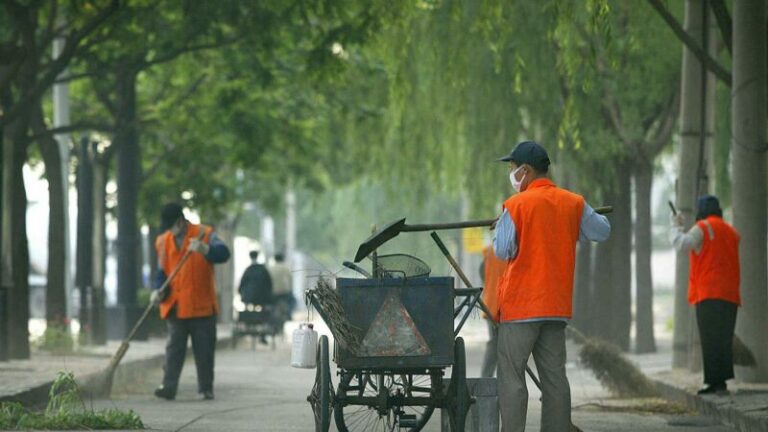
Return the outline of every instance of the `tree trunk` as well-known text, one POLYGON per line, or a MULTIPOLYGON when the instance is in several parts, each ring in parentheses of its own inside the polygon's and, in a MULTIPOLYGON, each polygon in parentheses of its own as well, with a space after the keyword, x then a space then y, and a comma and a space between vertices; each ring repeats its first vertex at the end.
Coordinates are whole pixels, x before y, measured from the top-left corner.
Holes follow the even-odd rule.
POLYGON ((23 175, 23 166, 27 159, 26 126, 23 120, 18 119, 4 128, 6 134, 3 144, 2 210, 3 214, 2 241, 2 284, 7 293, 8 345, 8 359, 27 359, 30 355, 28 323, 29 317, 29 291, 28 280, 30 264, 26 234, 26 215, 27 201, 23 175))
POLYGON ((574 297, 573 326, 583 333, 588 334, 592 331, 589 324, 594 320, 593 300, 592 289, 592 242, 579 242, 577 252, 574 291, 574 297))
POLYGON ((756 368, 739 368, 739 377, 750 382, 764 382, 768 379, 768 315, 765 311, 768 307, 767 241, 766 186, 766 75, 766 6, 764 1, 736 1, 733 6, 733 63, 732 110, 733 203, 734 225, 741 235, 740 249, 741 291, 742 306, 737 321, 737 331, 749 348, 753 350, 757 360, 756 368))
MULTIPOLYGON (((66 327, 67 317, 67 302, 65 272, 66 251, 65 206, 62 166, 62 161, 58 142, 50 135, 38 139, 38 144, 45 166, 45 172, 48 183, 49 209, 47 282, 46 293, 46 317, 47 325, 62 328, 66 327)), ((44 134, 47 129, 43 116, 42 107, 39 107, 31 126, 36 134, 44 134)))
POLYGON ((635 238, 636 313, 636 352, 641 353, 655 352, 656 348, 654 332, 653 302, 653 282, 651 266, 652 242, 651 217, 651 198, 653 171, 653 164, 640 162, 635 167, 635 198, 636 220, 634 228, 635 238))
POLYGON ((617 188, 616 198, 614 202, 614 212, 612 216, 612 230, 611 235, 614 239, 614 248, 611 255, 612 269, 612 294, 613 298, 611 310, 612 314, 611 325, 612 335, 611 340, 624 350, 628 352, 630 343, 630 333, 632 320, 631 305, 631 269, 632 233, 631 200, 631 171, 627 162, 623 161, 618 164, 619 169, 616 174, 617 188))
POLYGON ((80 332, 89 343, 93 343, 93 327, 91 306, 92 300, 93 227, 94 223, 93 210, 93 173, 90 149, 90 141, 88 136, 84 136, 81 140, 78 151, 77 180, 76 178, 78 212, 77 213, 76 267, 75 282, 80 293, 80 332))
POLYGON ((137 305, 137 289, 141 286, 139 253, 140 245, 140 234, 137 219, 138 199, 141 174, 138 134, 135 126, 136 116, 136 74, 128 71, 118 78, 117 84, 118 106, 118 131, 115 139, 117 147, 117 176, 118 198, 117 212, 118 226, 117 251, 118 263, 118 304, 125 307, 133 307, 137 305))
MULTIPOLYGON (((702 128, 701 107, 704 103, 702 91, 702 78, 704 70, 701 63, 694 54, 684 47, 683 52, 681 95, 681 138, 679 176, 677 181, 676 206, 685 219, 686 228, 692 226, 695 213, 696 194, 705 190, 702 168, 703 162, 701 134, 702 128)), ((676 258, 674 327, 673 334, 673 367, 683 368, 689 366, 691 350, 692 312, 687 302, 688 282, 688 252, 677 252, 676 258)), ((702 2, 698 0, 686 0, 684 29, 701 45, 703 39, 702 2)))
POLYGON ((105 285, 106 241, 106 186, 108 175, 109 160, 105 158, 101 161, 93 143, 92 152, 94 157, 93 170, 93 221, 92 244, 92 295, 90 309, 92 313, 92 340, 95 345, 106 345, 106 332, 105 285))
MULTIPOLYGON (((216 283, 219 295, 220 305, 219 323, 231 323, 233 318, 233 302, 235 278, 234 267, 234 257, 232 257, 227 262, 216 266, 216 283)), ((237 225, 238 217, 217 225, 216 234, 233 252, 234 234, 237 225)))
MULTIPOLYGON (((609 330, 613 324, 611 311, 614 307, 614 299, 613 292, 614 288, 612 256, 616 247, 616 238, 613 232, 606 241, 598 243, 596 247, 593 275, 593 284, 592 293, 594 301, 587 327, 591 329, 593 335, 609 341, 612 336, 609 330)), ((611 184, 606 183, 606 190, 604 194, 606 204, 616 204, 615 190, 611 184)), ((613 216, 610 216, 613 231, 616 223, 613 216)))
POLYGON ((155 243, 157 236, 161 234, 160 229, 151 223, 148 228, 148 233, 147 242, 148 252, 149 278, 149 287, 152 288, 156 279, 158 270, 158 258, 157 251, 155 247, 155 243))

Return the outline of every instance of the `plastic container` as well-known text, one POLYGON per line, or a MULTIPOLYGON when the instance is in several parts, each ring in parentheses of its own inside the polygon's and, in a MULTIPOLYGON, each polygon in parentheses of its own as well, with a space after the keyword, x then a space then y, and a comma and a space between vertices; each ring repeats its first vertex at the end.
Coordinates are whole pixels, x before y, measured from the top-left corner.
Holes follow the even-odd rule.
POLYGON ((304 368, 311 369, 316 367, 316 355, 318 339, 318 333, 313 330, 313 324, 309 323, 302 323, 293 333, 292 345, 291 366, 297 368, 304 368))

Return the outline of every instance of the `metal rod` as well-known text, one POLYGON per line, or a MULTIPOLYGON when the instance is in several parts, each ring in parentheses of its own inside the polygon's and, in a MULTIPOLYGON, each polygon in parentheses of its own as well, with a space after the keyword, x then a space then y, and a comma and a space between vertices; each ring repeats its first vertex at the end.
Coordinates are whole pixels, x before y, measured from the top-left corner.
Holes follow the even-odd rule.
POLYGON ((486 220, 479 220, 459 222, 434 224, 424 224, 404 225, 401 230, 403 232, 415 232, 436 230, 455 229, 490 226, 497 219, 488 219, 486 220))

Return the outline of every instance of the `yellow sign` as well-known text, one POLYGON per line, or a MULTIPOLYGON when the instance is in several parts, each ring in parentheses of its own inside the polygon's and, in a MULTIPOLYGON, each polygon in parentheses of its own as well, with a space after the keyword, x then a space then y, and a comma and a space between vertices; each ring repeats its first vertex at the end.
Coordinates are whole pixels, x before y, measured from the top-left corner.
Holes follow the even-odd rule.
POLYGON ((464 251, 468 253, 482 253, 484 245, 484 235, 485 229, 481 227, 474 228, 462 229, 462 239, 464 251))

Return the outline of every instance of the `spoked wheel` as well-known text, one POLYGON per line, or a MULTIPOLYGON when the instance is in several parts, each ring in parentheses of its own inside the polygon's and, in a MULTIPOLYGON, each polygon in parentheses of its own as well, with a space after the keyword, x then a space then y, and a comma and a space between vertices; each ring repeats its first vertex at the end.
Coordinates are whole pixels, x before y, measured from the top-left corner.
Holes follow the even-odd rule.
POLYGON ((453 432, 463 432, 465 428, 466 417, 472 400, 468 390, 466 375, 466 360, 464 343, 463 338, 460 337, 455 340, 454 351, 454 363, 452 371, 451 380, 448 391, 449 403, 449 415, 451 430, 453 432))
POLYGON ((339 400, 334 413, 337 428, 341 432, 371 431, 376 432, 390 432, 402 428, 411 432, 418 432, 427 424, 434 410, 432 406, 381 406, 387 404, 380 399, 376 402, 372 401, 370 405, 351 405, 344 402, 345 397, 356 397, 375 398, 380 397, 380 387, 388 397, 401 397, 405 399, 416 397, 429 397, 433 394, 434 384, 439 384, 441 376, 437 373, 432 375, 396 374, 374 374, 363 372, 346 372, 342 374, 338 390, 339 400))
POLYGON ((314 415, 316 432, 328 432, 330 426, 331 412, 334 395, 333 394, 330 371, 329 356, 329 346, 327 336, 321 336, 318 343, 316 369, 316 378, 311 392, 307 399, 311 405, 314 415))

